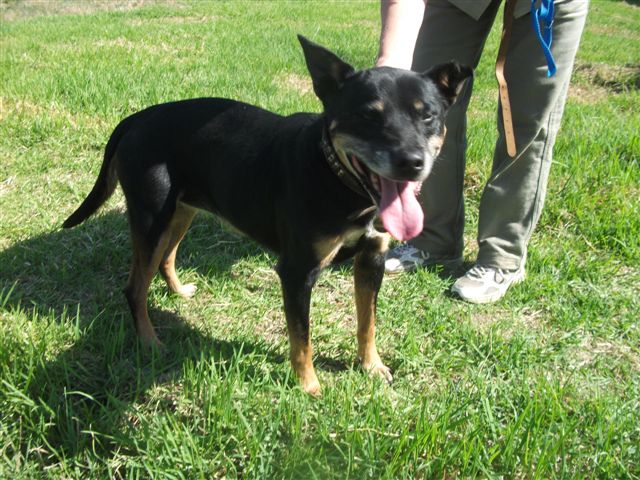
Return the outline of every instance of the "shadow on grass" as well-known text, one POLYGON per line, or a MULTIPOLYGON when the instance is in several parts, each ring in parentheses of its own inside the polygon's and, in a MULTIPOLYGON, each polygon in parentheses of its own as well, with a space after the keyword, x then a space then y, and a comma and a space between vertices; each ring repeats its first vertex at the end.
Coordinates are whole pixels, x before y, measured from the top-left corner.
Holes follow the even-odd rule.
MULTIPOLYGON (((138 345, 127 305, 121 290, 126 281, 130 255, 128 228, 123 214, 113 211, 87 221, 82 226, 69 230, 57 230, 19 242, 0 253, 0 290, 5 298, 4 310, 21 312, 29 318, 69 322, 75 310, 80 334, 72 345, 51 358, 35 346, 31 358, 19 358, 33 364, 12 366, 26 385, 25 392, 37 408, 24 413, 15 421, 41 424, 20 433, 20 448, 24 457, 33 457, 35 445, 47 445, 46 452, 35 452, 44 465, 86 452, 103 459, 114 448, 127 449, 128 438, 125 434, 136 403, 144 401, 149 389, 180 377, 187 362, 196 364, 202 359, 212 360, 218 364, 227 364, 239 355, 256 354, 273 363, 286 361, 266 344, 228 341, 204 335, 172 312, 150 309, 151 317, 166 348, 151 352, 138 345)), ((229 275, 232 266, 238 259, 262 255, 262 251, 246 240, 240 239, 221 229, 209 218, 198 218, 181 246, 180 264, 195 269, 204 275, 229 275)), ((249 367, 245 370, 245 379, 264 378, 265 373, 249 367)), ((275 382, 286 383, 286 378, 276 378, 275 382)))
MULTIPOLYGON (((137 342, 132 328, 122 328, 106 340, 104 328, 90 328, 69 348, 50 360, 42 363, 30 373, 29 397, 40 407, 37 412, 31 411, 32 418, 22 420, 43 422, 48 426, 43 430, 33 430, 29 440, 21 444, 23 457, 30 457, 29 447, 43 440, 46 446, 40 459, 43 466, 59 462, 68 462, 71 457, 81 456, 78 462, 81 466, 89 459, 105 461, 116 451, 125 456, 136 456, 140 454, 140 435, 131 432, 138 429, 138 409, 146 410, 148 419, 150 410, 172 409, 173 389, 179 388, 186 364, 195 366, 203 360, 208 365, 215 364, 220 372, 225 372, 245 356, 258 355, 270 363, 283 363, 285 359, 264 344, 230 341, 204 335, 191 327, 179 316, 169 312, 152 309, 150 313, 165 340, 165 346, 159 350, 147 350, 137 342), (167 385, 169 390, 153 394, 151 389, 167 385)), ((242 382, 265 381, 265 372, 252 364, 242 366, 242 382)), ((285 374, 272 370, 268 374, 274 383, 282 384, 287 382, 285 374)))
MULTIPOLYGON (((118 311, 126 305, 122 291, 127 279, 131 255, 128 225, 124 213, 111 211, 102 215, 91 218, 79 226, 68 230, 59 229, 19 242, 0 253, 0 262, 2 269, 0 276, 0 287, 6 290, 15 284, 8 306, 31 306, 48 314, 55 313, 57 318, 63 312, 80 304, 84 319, 106 311, 112 312, 118 305, 118 311)), ((178 268, 195 269, 200 275, 212 277, 230 276, 231 267, 239 260, 264 255, 263 251, 250 241, 231 233, 220 227, 213 216, 197 216, 180 247, 178 254, 178 268)))

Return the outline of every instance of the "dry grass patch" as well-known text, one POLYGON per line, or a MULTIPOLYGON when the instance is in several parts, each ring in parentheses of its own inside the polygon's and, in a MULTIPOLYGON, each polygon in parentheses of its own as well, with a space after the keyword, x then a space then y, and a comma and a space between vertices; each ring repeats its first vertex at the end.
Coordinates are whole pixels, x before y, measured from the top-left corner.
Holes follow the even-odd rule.
POLYGON ((581 334, 582 339, 580 343, 570 348, 566 354, 567 364, 572 369, 581 369, 593 367, 599 360, 613 368, 617 364, 627 364, 636 372, 640 372, 640 354, 636 351, 632 350, 629 345, 607 339, 594 337, 589 333, 581 334))
POLYGON ((543 327, 544 312, 525 307, 516 311, 505 307, 491 307, 487 310, 480 310, 476 308, 472 309, 468 320, 473 329, 482 335, 486 335, 493 331, 505 340, 511 339, 516 333, 520 332, 529 334, 540 332, 543 327))
POLYGON ((638 32, 621 26, 623 23, 627 23, 628 19, 619 17, 618 22, 610 24, 594 25, 589 25, 589 34, 594 35, 602 35, 608 37, 614 36, 626 39, 634 39, 637 41, 640 37, 638 37, 638 32))
POLYGON ((496 325, 503 319, 511 315, 508 309, 500 308, 496 309, 492 308, 489 310, 479 310, 471 311, 471 313, 468 320, 471 327, 480 334, 485 335, 489 333, 495 325, 496 325))
POLYGON ((544 325, 545 312, 541 310, 537 310, 527 307, 525 307, 513 313, 511 320, 508 322, 503 322, 504 326, 500 331, 501 336, 506 339, 510 339, 518 332, 523 332, 528 334, 542 332, 544 325))
POLYGON ((569 98, 581 104, 592 104, 605 101, 609 95, 624 94, 640 89, 640 64, 612 65, 604 63, 583 63, 577 62, 574 71, 574 80, 570 86, 569 93, 569 98))
POLYGON ((31 117, 39 117, 56 118, 65 121, 74 128, 78 128, 79 124, 84 126, 91 125, 101 128, 105 128, 109 126, 103 117, 95 115, 91 116, 84 114, 73 113, 56 103, 51 102, 47 105, 36 103, 29 100, 17 100, 12 98, 0 97, 0 122, 12 115, 25 115, 31 117))
POLYGON ((274 83, 277 87, 287 89, 285 90, 296 92, 294 93, 304 95, 309 94, 313 94, 313 87, 311 79, 307 76, 299 75, 292 73, 288 73, 279 76, 274 79, 274 83))
POLYGON ((217 21, 219 17, 212 15, 208 16, 170 16, 154 18, 143 18, 127 19, 125 24, 132 27, 137 27, 153 25, 161 25, 163 26, 169 24, 173 25, 196 24, 212 24, 217 21))
POLYGON ((606 88, 593 85, 587 85, 574 83, 570 85, 568 95, 569 99, 581 104, 594 104, 606 100, 609 95, 609 93, 606 88))
POLYGON ((640 63, 621 65, 611 65, 604 63, 585 63, 577 62, 575 68, 575 81, 570 94, 576 98, 586 98, 586 104, 590 98, 598 100, 609 94, 623 94, 640 89, 640 63))
POLYGON ((5 21, 23 20, 43 16, 70 15, 87 15, 105 11, 128 12, 146 6, 159 5, 177 7, 182 7, 181 3, 173 0, 59 0, 30 0, 18 1, 0 0, 0 14, 5 21))
POLYGON ((135 52, 139 53, 144 52, 150 54, 162 54, 166 60, 166 55, 170 53, 180 54, 182 59, 189 55, 197 55, 205 51, 205 45, 204 41, 194 42, 188 46, 177 49, 174 45, 163 42, 156 41, 149 43, 137 41, 133 42, 123 37, 109 40, 101 40, 95 43, 96 48, 115 49, 122 50, 128 54, 135 52))

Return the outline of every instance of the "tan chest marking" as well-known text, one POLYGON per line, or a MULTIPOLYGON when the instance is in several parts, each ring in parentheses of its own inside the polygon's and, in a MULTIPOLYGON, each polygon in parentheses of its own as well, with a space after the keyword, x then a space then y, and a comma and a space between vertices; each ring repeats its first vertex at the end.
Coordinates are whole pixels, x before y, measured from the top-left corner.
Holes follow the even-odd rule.
POLYGON ((360 229, 352 229, 339 236, 331 237, 327 237, 315 242, 313 246, 320 268, 324 268, 330 264, 341 248, 354 246, 363 235, 367 232, 368 228, 362 228, 360 229))

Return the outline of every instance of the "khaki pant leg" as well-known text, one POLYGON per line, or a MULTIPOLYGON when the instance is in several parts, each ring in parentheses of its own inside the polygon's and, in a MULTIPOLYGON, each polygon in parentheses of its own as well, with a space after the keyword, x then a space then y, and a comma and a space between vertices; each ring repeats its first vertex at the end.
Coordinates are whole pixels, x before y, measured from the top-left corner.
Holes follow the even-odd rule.
POLYGON ((506 58, 505 73, 509 91, 517 149, 517 155, 513 159, 507 155, 501 113, 498 107, 498 139, 496 145, 491 176, 483 192, 480 205, 478 240, 479 246, 478 263, 487 266, 514 270, 526 261, 527 244, 539 218, 544 202, 554 143, 559 129, 574 61, 586 18, 588 7, 588 0, 556 0, 552 50, 557 66, 557 73, 548 79, 546 61, 532 27, 530 14, 514 20, 513 30, 506 58))

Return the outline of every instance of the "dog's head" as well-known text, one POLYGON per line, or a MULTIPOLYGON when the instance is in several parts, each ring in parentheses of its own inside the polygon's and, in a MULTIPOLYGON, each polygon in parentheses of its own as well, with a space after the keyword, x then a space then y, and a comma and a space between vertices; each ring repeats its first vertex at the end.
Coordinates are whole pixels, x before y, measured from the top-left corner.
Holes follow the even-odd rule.
POLYGON ((415 197, 421 183, 429 174, 441 148, 444 138, 446 113, 461 90, 464 80, 472 75, 472 70, 455 62, 441 64, 421 73, 387 67, 380 67, 357 71, 325 48, 299 36, 316 95, 322 101, 332 144, 346 166, 379 193, 381 217, 386 230, 401 241, 411 238, 422 231, 422 211, 415 197))

